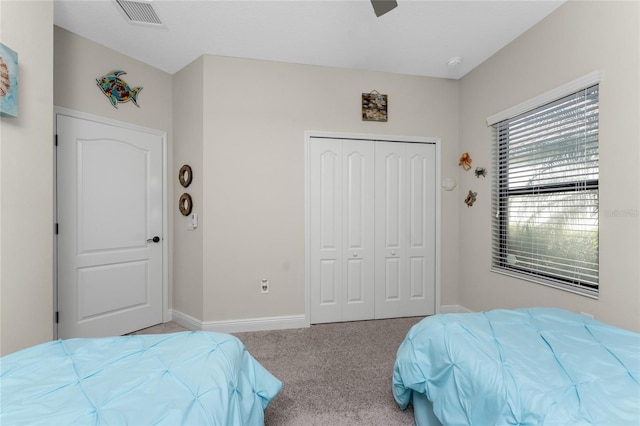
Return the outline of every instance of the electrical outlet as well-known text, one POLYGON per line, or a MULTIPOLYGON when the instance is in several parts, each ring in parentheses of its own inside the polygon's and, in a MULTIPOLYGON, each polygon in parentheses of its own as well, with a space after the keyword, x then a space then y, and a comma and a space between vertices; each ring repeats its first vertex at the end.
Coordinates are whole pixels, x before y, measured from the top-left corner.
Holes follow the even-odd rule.
POLYGON ((269 283, 268 279, 262 279, 260 285, 260 292, 263 294, 269 293, 269 283))

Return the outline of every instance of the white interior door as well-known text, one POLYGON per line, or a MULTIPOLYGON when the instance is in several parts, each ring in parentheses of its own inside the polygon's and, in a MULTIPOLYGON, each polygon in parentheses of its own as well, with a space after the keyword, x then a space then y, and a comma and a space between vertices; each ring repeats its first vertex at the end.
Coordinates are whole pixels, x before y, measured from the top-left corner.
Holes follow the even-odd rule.
POLYGON ((374 225, 373 217, 374 147, 370 141, 335 139, 316 139, 309 145, 310 210, 310 231, 311 323, 372 319, 374 315, 374 267, 373 263, 374 225))
POLYGON ((56 121, 58 138, 57 157, 57 234, 58 333, 60 338, 120 335, 163 322, 163 152, 164 136, 135 129, 59 114, 56 121))
POLYGON ((436 192, 436 158, 435 145, 418 143, 390 143, 376 142, 376 240, 375 271, 376 289, 376 319, 406 316, 419 316, 435 314, 435 308, 436 192))

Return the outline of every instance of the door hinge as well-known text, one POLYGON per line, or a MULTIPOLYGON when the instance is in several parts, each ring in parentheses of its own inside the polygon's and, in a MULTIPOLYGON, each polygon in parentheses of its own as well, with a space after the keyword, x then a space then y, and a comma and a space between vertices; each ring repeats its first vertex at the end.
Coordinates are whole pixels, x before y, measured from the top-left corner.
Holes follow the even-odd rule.
POLYGON ((55 320, 56 324, 59 323, 59 311, 56 311, 55 316, 55 320))
POLYGON ((55 234, 58 235, 59 231, 59 226, 57 222, 55 225, 55 234))
POLYGON ((54 139, 54 143, 57 148, 58 145, 58 135, 56 134, 54 139))

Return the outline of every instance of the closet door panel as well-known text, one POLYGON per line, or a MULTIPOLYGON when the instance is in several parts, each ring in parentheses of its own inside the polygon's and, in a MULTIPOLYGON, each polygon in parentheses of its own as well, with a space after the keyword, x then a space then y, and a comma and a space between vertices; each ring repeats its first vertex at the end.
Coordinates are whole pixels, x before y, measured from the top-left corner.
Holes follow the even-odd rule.
POLYGON ((339 290, 338 287, 340 284, 338 266, 338 261, 329 259, 327 260, 321 260, 320 265, 319 288, 320 292, 319 297, 319 306, 337 306, 339 300, 337 296, 339 290))
POLYGON ((341 321, 373 319, 375 307, 375 293, 373 285, 374 273, 374 218, 373 214, 374 186, 374 145, 372 141, 342 140, 343 168, 343 235, 344 239, 343 254, 343 261, 346 265, 343 276, 344 299, 341 321))
POLYGON ((310 282, 311 322, 316 323, 331 322, 341 315, 342 283, 342 196, 341 176, 342 169, 341 146, 339 142, 329 140, 316 144, 310 144, 309 149, 310 160, 309 165, 309 177, 311 190, 310 199, 310 282))
POLYGON ((408 278, 406 291, 407 296, 403 308, 407 315, 426 315, 435 313, 435 187, 436 183, 435 166, 435 146, 428 144, 406 144, 406 154, 409 166, 408 179, 408 196, 407 207, 408 213, 407 244, 408 278))
POLYGON ((410 300, 423 299, 426 295, 425 277, 427 272, 425 266, 425 261, 424 257, 411 257, 409 262, 410 268, 410 279, 409 298, 410 300))
POLYGON ((363 217, 365 207, 366 197, 365 157, 359 152, 352 152, 347 156, 346 163, 346 192, 345 196, 347 249, 361 249, 364 245, 364 231, 365 221, 363 217))
MULTIPOLYGON (((378 173, 380 174, 378 182, 382 184, 378 189, 377 195, 384 197, 384 217, 382 224, 384 231, 384 245, 385 249, 399 249, 401 244, 402 210, 402 204, 403 162, 401 157, 397 153, 392 151, 393 145, 385 146, 387 152, 383 160, 379 162, 378 173)), ((381 150, 382 145, 378 145, 378 151, 381 150)))
POLYGON ((401 267, 401 262, 399 258, 388 258, 386 260, 384 282, 384 292, 383 297, 385 302, 400 302, 400 289, 401 267))
POLYGON ((412 155, 409 161, 409 183, 408 187, 409 207, 408 211, 409 215, 408 226, 409 224, 409 246, 412 248, 422 248, 425 244, 425 212, 426 208, 425 187, 425 175, 427 171, 424 156, 418 155, 412 155))
POLYGON ((407 171, 404 143, 390 143, 376 142, 376 205, 375 209, 376 221, 376 274, 375 278, 376 300, 375 318, 386 318, 402 316, 402 301, 406 297, 403 285, 407 278, 405 262, 403 255, 406 238, 404 230, 406 226, 406 195, 407 171))
POLYGON ((374 189, 374 142, 343 139, 319 139, 309 143, 310 214, 310 286, 311 298, 310 315, 312 323, 372 319, 374 315, 375 292, 373 287, 374 267, 373 249, 374 239, 373 203, 374 189))
POLYGON ((347 290, 346 299, 346 304, 362 303, 366 302, 365 301, 364 276, 363 261, 359 259, 350 259, 347 264, 347 274, 346 286, 347 290))
POLYGON ((376 318, 426 315, 435 313, 435 146, 430 144, 408 143, 378 143, 376 147, 376 266, 376 318))

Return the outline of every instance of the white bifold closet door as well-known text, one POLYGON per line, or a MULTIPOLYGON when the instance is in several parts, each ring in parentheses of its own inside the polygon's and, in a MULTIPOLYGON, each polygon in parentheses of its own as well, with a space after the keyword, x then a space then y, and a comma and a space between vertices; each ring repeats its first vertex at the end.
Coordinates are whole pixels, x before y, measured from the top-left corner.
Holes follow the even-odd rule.
POLYGON ((376 176, 375 213, 376 219, 375 242, 375 285, 376 303, 375 318, 386 318, 435 314, 435 202, 436 198, 435 145, 416 143, 376 143, 376 176))
POLYGON ((310 323, 318 323, 409 316, 427 315, 435 313, 435 144, 327 138, 312 138, 309 143, 310 235, 309 249, 310 263, 310 323))
POLYGON ((310 261, 311 317, 312 323, 374 319, 375 300, 374 277, 374 175, 375 159, 373 142, 341 139, 314 139, 310 144, 310 179, 311 191, 310 204, 311 234, 310 261))

